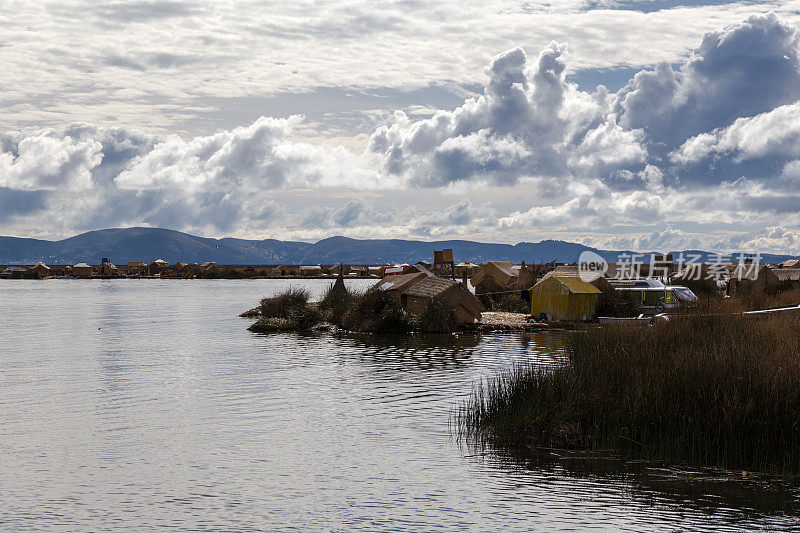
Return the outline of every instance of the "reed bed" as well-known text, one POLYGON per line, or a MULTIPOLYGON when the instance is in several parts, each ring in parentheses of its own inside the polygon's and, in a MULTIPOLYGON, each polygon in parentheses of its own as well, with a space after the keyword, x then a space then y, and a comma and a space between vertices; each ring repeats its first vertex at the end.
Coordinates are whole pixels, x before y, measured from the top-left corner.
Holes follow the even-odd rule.
POLYGON ((304 289, 290 288, 285 291, 273 297, 262 299, 260 306, 260 318, 248 328, 250 331, 262 333, 277 331, 308 330, 319 324, 323 320, 323 316, 316 305, 310 303, 310 294, 304 289))
POLYGON ((574 334, 567 343, 565 364, 554 368, 519 367, 503 373, 477 390, 459 410, 456 419, 460 436, 485 444, 510 448, 551 447, 584 450, 614 450, 626 458, 664 461, 675 464, 777 473, 797 479, 800 469, 800 314, 791 313, 759 318, 739 314, 685 315, 649 326, 611 326, 574 334))
POLYGON ((403 309, 398 299, 386 291, 378 291, 367 292, 354 300, 351 306, 342 317, 342 323, 345 328, 351 331, 374 333, 404 333, 412 330, 413 326, 410 315, 403 309))

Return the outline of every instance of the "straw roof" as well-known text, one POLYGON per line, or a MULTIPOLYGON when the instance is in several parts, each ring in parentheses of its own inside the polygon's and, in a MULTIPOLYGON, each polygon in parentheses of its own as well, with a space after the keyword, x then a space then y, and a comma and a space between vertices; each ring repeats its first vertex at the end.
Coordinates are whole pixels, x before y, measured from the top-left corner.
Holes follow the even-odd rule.
POLYGON ((497 280, 499 285, 504 288, 512 281, 516 278, 517 274, 513 270, 514 264, 511 262, 500 262, 490 261, 485 265, 471 278, 470 283, 475 287, 482 283, 487 277, 497 280))
POLYGON ((469 322, 480 318, 484 308, 476 296, 469 291, 466 287, 455 281, 436 277, 427 277, 407 290, 403 292, 403 298, 417 298, 427 300, 439 299, 451 307, 461 319, 469 322))
POLYGON ((782 268, 780 269, 773 269, 772 271, 781 282, 796 281, 800 281, 800 268, 782 268))
POLYGON ((426 298, 434 298, 457 286, 457 282, 443 278, 431 277, 427 277, 404 292, 404 295, 408 296, 426 298))
POLYGON ((370 289, 370 291, 379 290, 389 290, 402 292, 428 277, 428 274, 421 272, 409 272, 411 273, 387 276, 382 279, 370 289))
POLYGON ((558 282, 572 294, 599 294, 603 291, 601 291, 590 283, 584 281, 577 277, 562 276, 550 276, 539 281, 533 288, 534 291, 545 283, 552 283, 551 279, 558 282))

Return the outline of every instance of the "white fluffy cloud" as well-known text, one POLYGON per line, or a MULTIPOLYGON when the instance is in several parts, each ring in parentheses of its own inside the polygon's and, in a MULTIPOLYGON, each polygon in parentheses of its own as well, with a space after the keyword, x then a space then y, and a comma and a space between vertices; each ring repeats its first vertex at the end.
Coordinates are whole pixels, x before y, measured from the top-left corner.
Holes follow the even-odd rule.
POLYGON ((670 159, 680 164, 696 163, 710 157, 731 157, 736 162, 769 157, 771 161, 796 158, 800 152, 800 102, 795 102, 752 117, 737 118, 730 126, 695 136, 685 141, 680 148, 670 155, 670 159))
MULTIPOLYGON (((686 245, 757 246, 790 250, 800 217, 800 32, 788 22, 770 14, 755 16, 705 35, 689 57, 677 67, 664 63, 638 74, 616 94, 601 86, 590 93, 567 81, 569 66, 566 44, 550 42, 535 57, 516 47, 497 55, 485 70, 487 79, 483 93, 450 110, 437 110, 425 118, 397 111, 371 133, 364 153, 327 143, 301 142, 295 133, 304 126, 301 117, 261 117, 244 125, 198 136, 143 132, 127 127, 79 123, 59 128, 25 128, 0 134, 0 232, 30 235, 32 226, 59 228, 60 233, 141 224, 174 228, 203 234, 312 239, 336 233, 367 237, 454 236, 495 240, 529 240, 554 234, 571 240, 609 231, 629 241, 603 236, 590 237, 647 248, 682 242, 686 245), (700 225, 739 238, 703 240, 687 228, 700 225)), ((180 68, 181 58, 146 56, 162 68, 180 68)), ((130 15, 146 18, 146 8, 130 15)))
POLYGON ((92 187, 92 170, 100 164, 102 159, 102 146, 99 142, 91 140, 82 141, 67 137, 57 137, 45 130, 35 132, 19 132, 0 141, 3 145, 7 144, 12 145, 10 149, 0 153, 0 186, 15 189, 51 189, 80 190, 92 187))
POLYGON ((619 123, 626 128, 642 128, 647 132, 651 146, 664 145, 668 148, 679 145, 688 137, 728 124, 741 117, 749 117, 771 110, 777 106, 795 102, 800 96, 800 32, 792 25, 770 14, 750 17, 746 20, 717 31, 708 32, 686 61, 676 71, 667 63, 660 63, 655 70, 639 72, 618 94, 613 107, 619 118, 619 123))
POLYGON ((646 157, 646 150, 640 145, 641 131, 623 130, 609 113, 605 93, 587 94, 565 80, 566 46, 552 43, 543 50, 530 68, 525 53, 517 48, 497 56, 486 70, 489 80, 483 96, 469 100, 452 112, 441 111, 428 119, 412 122, 402 113, 397 113, 393 124, 380 127, 371 137, 368 149, 383 156, 382 170, 388 175, 397 176, 408 184, 420 186, 440 186, 452 183, 473 180, 514 185, 520 178, 546 176, 588 176, 607 175, 616 170, 642 167, 646 157))

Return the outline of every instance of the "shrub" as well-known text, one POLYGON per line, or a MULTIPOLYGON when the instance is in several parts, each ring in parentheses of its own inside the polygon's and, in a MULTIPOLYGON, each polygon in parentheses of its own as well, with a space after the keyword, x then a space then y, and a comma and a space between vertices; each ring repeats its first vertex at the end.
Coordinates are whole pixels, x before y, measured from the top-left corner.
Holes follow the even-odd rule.
POLYGON ((387 291, 377 291, 368 292, 356 299, 353 305, 343 316, 342 323, 345 328, 352 331, 378 333, 399 333, 408 332, 413 328, 409 315, 403 310, 399 301, 387 291))
POLYGON ((527 302, 522 299, 521 292, 515 292, 511 293, 499 294, 491 296, 492 303, 491 307, 493 311, 497 311, 515 313, 521 313, 529 315, 531 311, 531 306, 530 301, 527 302))
POLYGON ((617 290, 610 288, 601 292, 598 298, 597 316, 620 317, 631 317, 641 315, 641 293, 634 291, 617 290))
POLYGON ((630 458, 654 459, 696 465, 800 475, 800 393, 800 317, 787 314, 759 318, 728 314, 678 316, 651 326, 611 326, 574 334, 567 343, 568 362, 552 370, 533 367, 517 368, 503 374, 475 393, 457 414, 461 434, 498 446, 551 446, 590 450, 613 449, 630 458))
POLYGON ((423 313, 413 318, 413 320, 416 325, 416 329, 422 332, 429 333, 447 333, 457 331, 458 323, 455 313, 451 307, 439 300, 432 300, 423 313))
POLYGON ((319 304, 320 310, 325 314, 326 320, 338 326, 342 326, 344 317, 354 304, 358 297, 357 295, 347 289, 342 282, 342 285, 333 284, 328 288, 319 304))
POLYGON ((270 298, 261 299, 261 313, 264 318, 287 318, 305 308, 308 307, 310 295, 306 289, 290 288, 270 298))
POLYGON ((322 321, 322 315, 315 305, 309 303, 309 293, 302 289, 291 288, 273 297, 261 300, 261 318, 248 329, 252 331, 258 331, 305 330, 310 329, 322 321))

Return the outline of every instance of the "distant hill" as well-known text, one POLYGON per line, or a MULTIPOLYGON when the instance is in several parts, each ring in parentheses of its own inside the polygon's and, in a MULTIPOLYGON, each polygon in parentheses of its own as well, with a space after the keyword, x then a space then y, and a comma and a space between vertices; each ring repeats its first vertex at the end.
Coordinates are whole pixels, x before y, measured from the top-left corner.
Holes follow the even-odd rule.
MULTIPOLYGON (((102 257, 108 257, 112 262, 122 264, 132 261, 150 261, 161 258, 171 263, 180 261, 193 262, 215 261, 219 264, 334 264, 339 262, 354 264, 412 263, 422 260, 432 260, 433 249, 452 248, 457 261, 485 262, 489 260, 544 262, 555 260, 568 263, 575 262, 583 250, 591 250, 613 262, 623 251, 600 250, 576 243, 554 240, 546 240, 536 243, 525 242, 514 245, 476 242, 467 240, 421 241, 390 239, 353 239, 339 236, 324 239, 314 244, 270 239, 252 240, 230 238, 216 239, 204 238, 168 229, 134 227, 93 231, 58 241, 8 237, 0 237, 0 264, 33 264, 40 261, 49 264, 73 264, 84 261, 97 265, 102 257)), ((793 256, 764 254, 764 261, 778 262, 793 256)), ((691 251, 700 254, 704 260, 712 254, 708 252, 691 251)))

